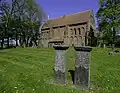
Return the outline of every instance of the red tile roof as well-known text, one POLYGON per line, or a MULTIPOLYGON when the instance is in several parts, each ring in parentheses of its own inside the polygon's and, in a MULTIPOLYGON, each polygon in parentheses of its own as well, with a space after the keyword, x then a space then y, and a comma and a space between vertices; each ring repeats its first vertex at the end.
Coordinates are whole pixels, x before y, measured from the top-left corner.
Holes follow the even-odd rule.
POLYGON ((47 24, 43 26, 45 27, 42 28, 44 28, 49 27, 47 28, 52 27, 54 27, 66 25, 79 23, 88 22, 90 18, 91 13, 92 15, 92 10, 89 10, 81 12, 74 14, 67 15, 54 19, 48 20, 47 24))

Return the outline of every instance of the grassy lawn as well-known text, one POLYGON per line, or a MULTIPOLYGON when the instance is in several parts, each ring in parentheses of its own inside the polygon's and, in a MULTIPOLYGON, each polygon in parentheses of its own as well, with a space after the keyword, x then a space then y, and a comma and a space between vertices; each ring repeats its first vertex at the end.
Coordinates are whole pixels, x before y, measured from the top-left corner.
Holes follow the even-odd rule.
MULTIPOLYGON (((66 86, 62 85, 58 85, 53 83, 53 79, 54 73, 53 74, 54 58, 54 51, 53 49, 43 48, 45 49, 25 48, 15 48, 17 49, 12 49, 0 50, 0 93, 119 93, 120 89, 120 55, 115 55, 109 56, 108 53, 111 50, 109 49, 93 49, 92 53, 91 54, 91 80, 91 89, 88 91, 81 90, 77 88, 76 88, 72 85, 71 78, 70 74, 67 75, 68 83, 66 86)), ((75 58, 74 51, 73 49, 69 49, 67 53, 68 59, 68 69, 74 69, 74 62, 75 58)))

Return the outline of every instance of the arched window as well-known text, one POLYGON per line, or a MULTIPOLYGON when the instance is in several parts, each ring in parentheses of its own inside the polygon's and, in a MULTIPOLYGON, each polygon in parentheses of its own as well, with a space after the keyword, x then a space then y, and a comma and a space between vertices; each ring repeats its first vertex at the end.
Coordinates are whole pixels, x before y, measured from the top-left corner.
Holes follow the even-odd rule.
POLYGON ((69 37, 67 35, 67 44, 69 44, 69 37))
POLYGON ((73 35, 73 29, 71 27, 70 32, 70 34, 73 35))
POLYGON ((79 33, 79 35, 81 35, 81 31, 79 27, 78 29, 79 33))
POLYGON ((74 44, 77 45, 78 43, 78 39, 75 35, 74 40, 74 44))
POLYGON ((84 29, 86 28, 82 27, 83 30, 86 30, 84 29))
POLYGON ((82 27, 82 32, 85 33, 85 29, 86 28, 82 27))
POLYGON ((70 44, 72 47, 74 40, 73 42, 73 37, 71 35, 70 40, 70 44))
POLYGON ((52 37, 54 37, 54 30, 52 30, 52 37))
POLYGON ((66 31, 64 27, 62 27, 62 30, 64 34, 64 37, 66 35, 66 31))
POLYGON ((76 28, 74 28, 75 36, 77 33, 76 32, 76 28))
POLYGON ((64 29, 64 35, 66 35, 66 31, 64 29))
POLYGON ((52 31, 50 31, 50 38, 52 38, 52 31))

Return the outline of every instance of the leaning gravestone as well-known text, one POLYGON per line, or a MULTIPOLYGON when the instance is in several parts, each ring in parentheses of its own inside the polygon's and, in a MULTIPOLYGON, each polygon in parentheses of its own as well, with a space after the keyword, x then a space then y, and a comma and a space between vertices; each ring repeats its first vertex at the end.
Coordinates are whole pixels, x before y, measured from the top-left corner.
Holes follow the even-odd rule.
POLYGON ((55 81, 56 83, 60 83, 65 84, 66 82, 66 51, 69 47, 65 45, 55 45, 53 46, 55 50, 55 62, 54 73, 55 77, 54 75, 55 81))
POLYGON ((75 81, 74 79, 75 85, 81 86, 79 87, 83 88, 89 88, 90 84, 90 68, 89 57, 90 51, 93 49, 90 47, 74 47, 76 51, 76 55, 75 70, 75 79, 74 77, 75 81))

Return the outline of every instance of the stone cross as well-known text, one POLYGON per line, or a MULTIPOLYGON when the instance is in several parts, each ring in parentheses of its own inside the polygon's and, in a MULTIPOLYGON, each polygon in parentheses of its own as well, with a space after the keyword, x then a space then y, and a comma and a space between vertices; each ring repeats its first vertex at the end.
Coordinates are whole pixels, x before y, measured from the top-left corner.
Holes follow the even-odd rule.
POLYGON ((90 67, 89 58, 89 54, 92 49, 91 47, 74 47, 74 48, 76 51, 76 58, 75 62, 76 60, 75 65, 75 75, 74 79, 75 85, 77 85, 81 87, 82 88, 89 88, 90 84, 90 67))
POLYGON ((55 60, 54 73, 55 77, 54 75, 55 81, 56 83, 60 83, 65 84, 66 82, 66 51, 69 47, 65 45, 54 45, 53 47, 55 50, 55 60))

